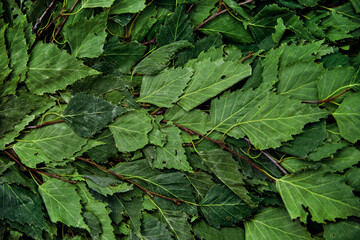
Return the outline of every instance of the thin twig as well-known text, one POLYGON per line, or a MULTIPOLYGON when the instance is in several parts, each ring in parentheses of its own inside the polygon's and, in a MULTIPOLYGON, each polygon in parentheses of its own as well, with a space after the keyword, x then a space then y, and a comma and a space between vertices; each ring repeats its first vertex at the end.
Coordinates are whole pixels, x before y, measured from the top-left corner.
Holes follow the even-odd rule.
MULTIPOLYGON (((274 159, 266 152, 262 150, 261 149, 261 153, 267 157, 270 161, 274 163, 275 166, 282 172, 286 175, 290 174, 274 159)), ((245 137, 244 140, 248 142, 251 146, 251 144, 249 139, 245 137)))
POLYGON ((346 89, 342 92, 335 96, 324 100, 312 101, 302 101, 302 103, 318 104, 325 103, 329 102, 339 97, 349 91, 352 88, 348 88, 346 89))
POLYGON ((195 5, 193 4, 192 3, 186 12, 187 15, 193 7, 195 5))
MULTIPOLYGON (((62 28, 65 23, 70 15, 67 15, 62 22, 58 27, 51 41, 52 44, 56 38, 57 34, 58 35, 62 28)), ((76 0, 72 7, 68 13, 69 14, 71 13, 76 6, 79 0, 76 0)))
POLYGON ((40 128, 46 126, 55 124, 65 122, 65 120, 59 120, 57 121, 47 122, 40 125, 28 126, 25 127, 28 129, 35 129, 40 128))
POLYGON ((154 38, 150 40, 143 43, 142 44, 144 45, 151 44, 156 42, 156 37, 154 37, 154 38))
POLYGON ((39 25, 39 23, 40 25, 42 21, 45 16, 50 10, 56 1, 57 0, 53 0, 46 9, 40 17, 39 20, 38 18, 32 30, 32 33, 35 33, 39 25))
POLYGON ((107 172, 119 178, 124 181, 126 181, 130 183, 144 191, 144 192, 150 196, 152 196, 154 195, 171 201, 178 205, 180 205, 180 202, 182 202, 186 203, 186 201, 180 199, 176 199, 168 197, 165 196, 154 192, 147 189, 129 179, 106 168, 101 166, 89 159, 84 158, 80 157, 77 157, 78 160, 84 161, 97 167, 102 170, 107 172))
POLYGON ((242 63, 246 60, 252 57, 253 53, 253 51, 250 51, 247 56, 246 56, 239 61, 242 63))
MULTIPOLYGON (((228 11, 229 11, 229 9, 225 9, 221 11, 218 11, 221 9, 219 8, 217 12, 216 12, 212 15, 206 19, 204 21, 194 28, 194 31, 198 30, 201 27, 211 20, 213 19, 219 15, 220 15, 228 11)), ((253 0, 249 0, 239 3, 238 4, 239 6, 255 1, 253 0)))
POLYGON ((39 174, 42 174, 53 177, 72 184, 76 184, 77 182, 70 180, 65 179, 56 174, 46 173, 48 172, 43 172, 33 168, 28 167, 22 164, 18 156, 12 148, 11 150, 13 154, 13 155, 8 152, 5 150, 4 149, 5 154, 6 154, 18 164, 22 169, 26 171, 35 172, 39 174))

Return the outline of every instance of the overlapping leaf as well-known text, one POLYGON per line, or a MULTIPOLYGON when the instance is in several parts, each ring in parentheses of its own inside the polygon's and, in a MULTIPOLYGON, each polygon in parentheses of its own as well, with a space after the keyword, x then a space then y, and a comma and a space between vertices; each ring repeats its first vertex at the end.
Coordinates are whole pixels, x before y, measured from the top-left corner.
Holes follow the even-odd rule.
POLYGON ((245 223, 245 227, 246 239, 252 240, 255 239, 285 239, 312 239, 310 233, 298 222, 292 222, 288 214, 285 209, 269 207, 263 209, 248 221, 245 223))
POLYGON ((360 203, 358 198, 353 194, 352 189, 343 182, 342 177, 334 174, 330 174, 325 170, 319 169, 321 170, 306 171, 293 175, 289 175, 277 180, 276 186, 283 200, 290 217, 293 219, 299 218, 302 222, 306 223, 308 214, 304 208, 308 208, 313 220, 319 223, 325 223, 325 220, 333 221, 337 218, 345 219, 349 216, 360 216, 360 203))
POLYGON ((251 68, 249 65, 240 63, 232 62, 225 62, 221 59, 214 61, 210 61, 210 58, 202 61, 194 63, 194 64, 190 66, 194 69, 194 74, 191 79, 188 86, 185 90, 183 95, 180 98, 179 105, 188 111, 208 100, 240 81, 252 74, 251 73, 251 68))
POLYGON ((53 93, 58 90, 64 89, 68 85, 73 83, 77 80, 88 76, 98 74, 98 72, 84 65, 74 57, 69 55, 63 50, 58 49, 54 44, 48 44, 38 43, 31 52, 29 63, 28 77, 25 82, 30 90, 34 93, 40 95, 47 93, 53 93))
POLYGON ((68 125, 79 135, 85 137, 90 137, 97 132, 103 128, 116 117, 123 113, 127 111, 102 99, 91 96, 85 94, 79 93, 73 97, 70 101, 68 106, 64 112, 63 117, 68 125))
POLYGON ((152 129, 151 120, 147 113, 143 111, 134 111, 125 114, 119 117, 114 123, 109 126, 110 130, 112 133, 117 147, 120 152, 127 152, 134 151, 143 147, 148 143, 148 138, 147 134, 152 129))
POLYGON ((107 33, 105 31, 106 24, 107 18, 107 14, 108 13, 104 12, 94 17, 77 22, 75 22, 69 25, 65 25, 63 33, 71 48, 72 54, 73 55, 79 58, 83 58, 85 57, 90 58, 94 58, 99 56, 103 51, 103 47, 107 33))
POLYGON ((163 46, 177 41, 184 40, 191 42, 193 41, 193 30, 188 19, 183 6, 182 6, 175 8, 175 11, 170 17, 166 19, 165 23, 159 30, 159 32, 156 37, 157 37, 159 46, 163 46))
POLYGON ((210 189, 205 197, 200 203, 200 208, 204 215, 207 221, 213 226, 218 228, 221 226, 232 226, 236 223, 245 218, 251 215, 251 209, 242 202, 239 197, 235 195, 232 191, 224 186, 219 185, 215 184, 210 189))
POLYGON ((166 69, 159 74, 155 76, 144 76, 142 83, 139 102, 143 102, 150 103, 156 105, 160 107, 165 107, 170 108, 174 102, 178 100, 193 73, 190 68, 178 68, 176 69, 166 69))
POLYGON ((332 114, 336 120, 339 127, 340 133, 342 137, 349 141, 353 143, 360 139, 360 131, 358 127, 360 122, 360 105, 358 104, 360 100, 360 94, 356 93, 357 94, 348 95, 344 100, 337 110, 332 114))
POLYGON ((69 226, 77 227, 89 230, 88 226, 85 223, 81 215, 81 211, 80 196, 76 192, 76 187, 73 185, 55 178, 53 178, 48 180, 43 184, 39 188, 39 192, 43 200, 45 205, 51 221, 55 223, 59 221, 69 226))
POLYGON ((213 118, 214 129, 228 134, 237 138, 247 135, 252 143, 259 149, 274 148, 280 146, 281 141, 291 140, 293 135, 302 132, 303 126, 307 123, 314 122, 327 115, 324 111, 301 103, 295 100, 291 100, 287 97, 276 95, 260 88, 256 90, 240 91, 225 94, 218 99, 212 100, 211 111, 213 118), (291 109, 288 108, 289 104, 293 105, 291 109))

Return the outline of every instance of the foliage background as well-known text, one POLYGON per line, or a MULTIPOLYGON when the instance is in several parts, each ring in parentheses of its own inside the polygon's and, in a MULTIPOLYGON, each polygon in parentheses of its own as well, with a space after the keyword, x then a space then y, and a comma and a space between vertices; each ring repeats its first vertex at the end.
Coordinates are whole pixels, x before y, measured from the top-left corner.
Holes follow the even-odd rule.
POLYGON ((359 202, 360 180, 359 160, 360 118, 359 69, 360 1, 282 0, 271 1, 197 0, 72 0, 60 1, 2 0, 0 4, 0 149, 0 239, 288 239, 356 239, 360 234, 360 206, 359 202))

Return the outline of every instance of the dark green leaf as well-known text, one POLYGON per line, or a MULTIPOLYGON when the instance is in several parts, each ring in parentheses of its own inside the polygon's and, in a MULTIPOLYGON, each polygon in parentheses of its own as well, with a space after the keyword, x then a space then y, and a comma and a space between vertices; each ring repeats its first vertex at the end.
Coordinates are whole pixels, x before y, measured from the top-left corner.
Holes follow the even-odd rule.
POLYGON ((68 106, 64 112, 63 117, 65 121, 75 132, 81 136, 86 137, 90 137, 103 128, 116 117, 123 113, 127 111, 102 99, 89 95, 79 93, 73 97, 70 101, 68 106))
POLYGON ((171 16, 167 18, 164 24, 159 30, 158 34, 156 36, 159 46, 163 46, 168 44, 182 40, 186 40, 190 42, 194 41, 193 40, 193 30, 188 19, 184 9, 183 4, 175 9, 175 11, 171 16))
POLYGON ((234 194, 231 190, 224 186, 218 185, 213 185, 208 192, 204 199, 200 203, 200 208, 209 224, 217 228, 221 226, 232 226, 236 223, 245 218, 249 217, 251 213, 251 209, 242 202, 239 197, 234 194))

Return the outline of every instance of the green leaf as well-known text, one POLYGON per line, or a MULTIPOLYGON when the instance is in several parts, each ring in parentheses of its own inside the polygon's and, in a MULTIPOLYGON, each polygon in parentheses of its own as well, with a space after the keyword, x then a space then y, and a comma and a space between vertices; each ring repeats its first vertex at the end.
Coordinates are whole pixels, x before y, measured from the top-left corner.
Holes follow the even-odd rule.
MULTIPOLYGON (((98 220, 100 221, 101 229, 100 239, 105 240, 111 240, 111 239, 115 240, 114 230, 112 225, 111 224, 112 222, 109 216, 109 215, 111 211, 107 208, 107 204, 99 201, 94 198, 90 193, 90 191, 86 188, 85 184, 78 184, 78 189, 77 189, 81 198, 81 201, 84 206, 84 213, 90 213, 97 217, 98 220)), ((90 230, 92 230, 90 225, 90 230)))
POLYGON ((283 144, 278 150, 297 157, 304 158, 311 152, 317 149, 323 142, 327 138, 326 127, 326 121, 322 121, 318 123, 314 123, 304 126, 304 132, 296 136, 294 136, 294 140, 288 142, 283 144))
POLYGON ((165 107, 170 108, 177 100, 178 102, 179 97, 183 92, 183 90, 187 85, 193 72, 190 68, 169 68, 171 69, 166 69, 159 74, 155 76, 144 76, 142 82, 140 94, 140 99, 136 100, 139 102, 143 102, 150 103, 156 105, 160 107, 165 107))
POLYGON ((338 68, 327 70, 324 73, 320 78, 318 85, 319 99, 322 99, 321 100, 330 98, 342 92, 348 88, 353 86, 353 85, 352 81, 355 74, 355 70, 351 67, 343 68, 338 67, 338 68))
POLYGON ((106 11, 88 19, 84 19, 80 21, 65 25, 63 30, 63 34, 65 38, 69 43, 71 49, 72 55, 73 55, 79 58, 94 58, 99 56, 103 52, 103 48, 107 34, 105 31, 106 29, 107 15, 106 11))
POLYGON ((315 151, 309 154, 308 159, 312 161, 319 161, 326 158, 331 157, 339 150, 343 148, 348 145, 345 141, 341 141, 337 142, 326 142, 315 150, 315 151))
POLYGON ((49 232, 50 230, 46 221, 43 208, 39 196, 35 194, 29 190, 24 188, 17 185, 10 184, 4 183, 0 183, 0 196, 1 200, 0 211, 0 219, 6 219, 22 224, 31 224, 33 227, 41 229, 49 232))
POLYGON ((177 66, 182 66, 191 59, 193 59, 197 57, 201 52, 205 52, 213 47, 217 48, 221 46, 222 44, 221 34, 213 34, 211 35, 206 37, 199 40, 194 44, 194 48, 189 50, 184 50, 179 53, 177 57, 178 57, 177 62, 176 60, 177 66))
POLYGON ((224 62, 224 60, 220 59, 216 61, 210 61, 210 58, 202 61, 194 63, 190 66, 194 69, 194 74, 191 79, 188 86, 185 90, 184 94, 180 98, 179 105, 188 111, 208 100, 230 87, 238 82, 251 75, 251 68, 248 64, 244 64, 235 62, 224 62))
POLYGON ((236 196, 229 188, 217 184, 212 186, 205 197, 200 203, 200 208, 209 224, 217 228, 221 226, 232 226, 236 223, 251 215, 251 209, 242 202, 238 196, 236 196))
POLYGON ((137 42, 131 42, 128 44, 120 44, 118 37, 111 37, 108 41, 104 48, 103 59, 121 73, 129 73, 133 65, 144 55, 146 48, 147 47, 137 42))
POLYGON ((16 89, 18 83, 24 81, 26 78, 26 74, 28 70, 27 63, 29 59, 28 51, 28 47, 26 43, 25 35, 24 30, 24 25, 26 24, 25 20, 19 22, 12 27, 8 28, 5 35, 8 48, 9 48, 8 54, 10 58, 10 64, 11 72, 8 80, 4 82, 0 89, 0 96, 11 94, 15 94, 16 89))
POLYGON ((358 150, 354 147, 346 147, 336 153, 334 157, 323 161, 327 164, 326 165, 335 170, 338 172, 342 172, 346 169, 351 167, 356 164, 360 161, 360 151, 358 150))
POLYGON ((326 240, 334 239, 338 240, 342 240, 355 239, 359 236, 360 232, 360 225, 358 222, 350 220, 343 220, 345 221, 341 221, 334 223, 328 223, 323 225, 324 229, 324 236, 326 240))
POLYGON ((110 14, 115 14, 132 13, 136 13, 142 10, 146 7, 145 4, 145 0, 115 0, 110 9, 110 14))
POLYGON ((151 6, 148 6, 142 11, 140 16, 136 19, 136 24, 133 26, 130 38, 131 41, 136 41, 140 42, 143 41, 148 34, 151 29, 158 20, 157 16, 158 12, 157 7, 153 5, 149 5, 151 6))
POLYGON ((180 107, 176 105, 170 109, 168 109, 165 115, 165 117, 168 121, 172 121, 180 125, 188 128, 198 132, 202 134, 205 134, 211 129, 212 125, 210 119, 210 115, 202 111, 197 109, 187 112, 183 109, 180 107))
POLYGON ((278 93, 281 95, 289 95, 290 97, 304 101, 314 101, 318 100, 317 85, 317 80, 322 76, 323 70, 322 66, 319 64, 312 62, 297 62, 293 64, 281 69, 279 75, 278 93))
POLYGON ((215 228, 214 228, 209 225, 203 220, 200 221, 195 223, 193 228, 194 230, 194 234, 201 239, 206 240, 245 240, 245 236, 244 231, 242 228, 238 227, 223 227, 219 229, 215 228))
POLYGON ((204 21, 206 18, 210 16, 210 11, 215 8, 215 3, 219 2, 216 0, 198 0, 189 13, 191 21, 194 24, 192 25, 197 25, 204 21))
POLYGON ((359 13, 360 11, 360 1, 358 0, 350 0, 351 3, 357 13, 359 13))
POLYGON ((252 218, 245 222, 245 227, 246 239, 252 240, 254 239, 258 240, 263 239, 302 239, 312 239, 310 234, 299 222, 295 222, 291 221, 287 212, 281 208, 268 207, 263 209, 252 218))
POLYGON ((352 31, 360 27, 360 24, 356 23, 349 18, 345 16, 334 11, 331 11, 329 17, 325 18, 321 23, 321 26, 327 28, 326 36, 332 41, 336 41, 348 38, 353 38, 353 36, 349 33, 352 31))
POLYGON ((254 38, 257 43, 260 43, 261 41, 275 32, 275 27, 277 23, 277 19, 281 18, 284 22, 288 22, 287 21, 291 16, 292 15, 287 8, 282 8, 275 4, 269 4, 264 7, 261 11, 256 14, 256 16, 251 19, 250 20, 247 24, 248 24, 254 38))
POLYGON ((298 0, 299 3, 305 6, 309 7, 313 7, 317 5, 317 2, 320 0, 298 0))
POLYGON ((276 32, 272 33, 272 38, 275 43, 279 43, 283 35, 286 30, 286 26, 284 24, 283 20, 280 18, 278 18, 277 21, 277 23, 275 27, 275 31, 276 32))
POLYGON ((157 49, 152 52, 141 61, 134 69, 133 73, 149 75, 153 75, 158 73, 166 67, 170 60, 174 57, 175 53, 181 49, 194 46, 189 42, 184 40, 176 42, 161 47, 157 49))
POLYGON ((254 207, 255 205, 250 198, 248 190, 245 187, 244 179, 244 175, 239 171, 240 167, 237 161, 234 160, 231 153, 218 149, 214 149, 206 152, 200 152, 201 157, 204 162, 219 179, 221 181, 230 189, 240 198, 246 203, 250 206, 254 207))
POLYGON ((82 93, 91 94, 96 96, 100 96, 107 93, 117 90, 122 91, 126 90, 126 88, 130 88, 132 87, 132 83, 128 80, 120 76, 108 75, 104 75, 106 76, 91 76, 80 80, 75 82, 72 86, 72 94, 75 95, 78 93, 82 93))
POLYGON ((83 65, 82 63, 66 53, 66 51, 58 49, 55 44, 44 44, 39 42, 32 51, 30 56, 28 76, 25 82, 30 90, 31 91, 36 94, 41 95, 45 93, 53 93, 59 90, 66 88, 66 86, 73 83, 77 80, 91 75, 98 74, 98 72, 90 68, 83 65))
POLYGON ((64 123, 60 123, 33 130, 17 143, 14 147, 15 152, 19 155, 21 160, 28 165, 34 167, 38 163, 45 161, 55 161, 59 162, 66 158, 70 158, 74 153, 80 150, 83 145, 87 142, 87 139, 81 137, 74 133, 71 128, 64 123))
POLYGON ((127 111, 102 99, 89 95, 80 93, 71 98, 68 106, 62 115, 66 122, 75 132, 81 136, 86 137, 90 137, 103 128, 116 117, 121 114, 127 111))
POLYGON ((8 98, 6 102, 0 105, 0 136, 1 136, 5 133, 11 131, 15 125, 19 123, 22 119, 26 117, 26 114, 30 113, 31 110, 34 109, 34 105, 28 103, 29 98, 27 96, 23 96, 15 97, 17 96, 12 96, 8 98))
POLYGON ((214 19, 206 24, 200 28, 198 29, 200 30, 206 34, 210 35, 216 33, 221 33, 224 38, 234 42, 237 43, 244 44, 248 44, 253 42, 254 41, 250 33, 244 29, 244 28, 243 24, 235 19, 229 14, 225 13, 214 19))
POLYGON ((353 187, 356 191, 360 191, 360 168, 350 168, 345 174, 345 178, 348 180, 346 181, 349 186, 353 187))
POLYGON ((277 179, 276 186, 283 200, 291 219, 299 218, 302 222, 307 223, 307 217, 309 213, 304 209, 307 208, 312 216, 312 220, 319 223, 325 223, 325 220, 333 221, 337 218, 345 219, 349 216, 358 216, 360 213, 360 203, 358 198, 352 193, 352 188, 346 185, 342 176, 331 174, 327 170, 319 169, 321 170, 304 171, 297 174, 293 174, 287 175, 280 179, 277 179))
POLYGON ((156 168, 162 169, 167 168, 171 169, 172 168, 189 172, 193 171, 187 160, 185 155, 185 151, 182 145, 182 140, 180 136, 180 129, 174 126, 167 126, 161 129, 160 131, 166 134, 167 140, 164 147, 156 147, 156 154, 157 156, 152 165, 156 168))
POLYGON ((194 37, 193 34, 193 29, 190 25, 190 21, 188 19, 184 8, 182 4, 181 6, 177 7, 172 15, 166 19, 164 25, 160 27, 158 34, 156 36, 157 42, 159 46, 163 46, 168 44, 182 40, 186 40, 192 42, 194 37))
POLYGON ((347 95, 346 97, 337 110, 333 114, 339 127, 340 133, 342 137, 351 142, 354 143, 360 139, 360 130, 358 127, 360 123, 360 105, 358 104, 360 100, 360 94, 356 93, 355 94, 347 95))
POLYGON ((211 106, 211 114, 214 126, 213 130, 221 131, 237 138, 247 135, 254 146, 260 149, 275 148, 280 146, 282 141, 286 141, 292 139, 292 135, 294 135, 302 132, 302 129, 306 123, 318 121, 321 118, 327 116, 326 112, 308 105, 302 104, 298 101, 292 100, 287 97, 276 95, 260 88, 256 90, 248 90, 244 92, 240 90, 222 95, 219 99, 213 99, 211 106), (287 107, 291 105, 291 110, 287 107))
POLYGON ((43 184, 39 186, 39 192, 43 200, 47 210, 49 216, 51 221, 55 223, 58 222, 62 222, 68 226, 77 227, 89 230, 88 226, 85 223, 81 214, 81 210, 80 197, 76 191, 76 186, 55 178, 51 178, 43 184))
POLYGON ((7 25, 4 25, 0 30, 0 83, 2 84, 4 80, 9 74, 11 71, 11 69, 9 67, 10 59, 8 58, 8 54, 6 50, 5 39, 5 38, 4 34, 7 27, 7 25))
POLYGON ((152 130, 151 120, 147 113, 143 111, 132 111, 121 116, 112 124, 109 126, 110 130, 113 135, 116 145, 116 146, 120 152, 129 152, 134 151, 143 147, 148 143, 148 138, 147 134, 152 130))
POLYGON ((86 2, 81 6, 84 8, 89 8, 104 7, 108 8, 109 7, 113 4, 114 0, 86 0, 86 2))
POLYGON ((210 174, 203 172, 196 172, 192 173, 186 173, 186 178, 188 179, 192 186, 195 190, 195 194, 198 200, 199 199, 201 201, 209 190, 212 185, 214 185, 214 182, 212 181, 212 177, 210 174))
POLYGON ((166 211, 162 212, 161 217, 160 219, 168 225, 168 229, 172 232, 175 237, 175 239, 182 240, 192 240, 195 238, 194 237, 191 232, 192 232, 192 229, 188 221, 188 217, 185 213, 181 212, 173 211, 166 211))
POLYGON ((142 230, 141 232, 144 239, 165 240, 172 239, 171 235, 172 236, 170 231, 166 228, 166 224, 159 220, 155 217, 154 216, 147 213, 143 213, 142 218, 143 218, 142 223, 142 230))

